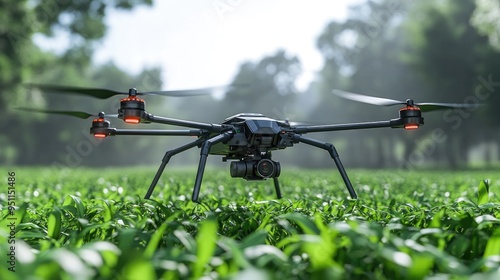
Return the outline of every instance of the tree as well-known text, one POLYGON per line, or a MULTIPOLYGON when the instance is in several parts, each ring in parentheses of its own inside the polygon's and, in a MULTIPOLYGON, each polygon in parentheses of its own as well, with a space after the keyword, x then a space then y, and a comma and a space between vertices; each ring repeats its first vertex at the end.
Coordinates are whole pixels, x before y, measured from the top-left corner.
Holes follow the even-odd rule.
MULTIPOLYGON (((111 8, 120 9, 130 9, 140 4, 151 4, 153 0, 118 0, 111 3, 103 0, 94 1, 86 0, 80 1, 60 0, 40 1, 42 0, 29 1, 25 0, 15 1, 1 0, 0 6, 0 109, 6 113, 0 121, 0 125, 4 134, 0 135, 0 143, 4 148, 0 154, 0 162, 7 163, 14 163, 20 151, 30 153, 36 149, 36 142, 25 125, 36 125, 42 119, 36 118, 20 117, 10 108, 34 104, 42 107, 46 102, 39 93, 26 91, 22 84, 27 81, 33 81, 43 73, 49 72, 56 65, 66 63, 71 66, 71 73, 79 73, 73 77, 84 75, 89 68, 92 51, 93 43, 104 36, 106 28, 104 21, 106 14, 111 8), (65 32, 70 35, 72 44, 63 54, 59 56, 41 51, 32 41, 33 35, 38 33, 52 36, 58 32, 65 32)), ((65 73, 53 81, 61 82, 70 75, 65 73)))
MULTIPOLYGON (((331 95, 331 89, 337 88, 366 94, 403 100, 410 97, 418 101, 430 101, 464 103, 482 103, 495 104, 500 98, 494 93, 500 84, 498 77, 500 56, 488 43, 486 37, 482 35, 469 23, 475 8, 474 1, 433 1, 405 2, 380 0, 353 7, 350 17, 345 22, 332 22, 318 39, 318 47, 325 58, 325 65, 320 76, 321 101, 311 118, 316 119, 327 116, 338 121, 357 121, 383 117, 383 108, 374 110, 372 106, 347 102, 331 95)), ((394 165, 397 159, 408 161, 419 155, 418 162, 412 162, 409 167, 417 166, 421 163, 445 163, 449 166, 456 167, 466 162, 468 153, 473 147, 498 137, 495 121, 499 116, 493 105, 479 111, 471 110, 450 110, 425 114, 426 125, 415 133, 391 132, 390 136, 381 130, 376 131, 347 133, 335 138, 340 153, 350 152, 352 157, 345 160, 346 164, 381 167, 384 162, 394 165), (432 138, 433 132, 444 130, 446 143, 435 143, 432 138), (431 148, 425 147, 431 141, 431 148)), ((386 118, 394 118, 392 111, 386 118)))
MULTIPOLYGON (((10 138, 15 141, 18 152, 16 159, 17 164, 49 165, 55 162, 65 166, 72 167, 83 164, 97 166, 112 164, 125 164, 135 158, 132 162, 141 163, 150 162, 147 155, 154 155, 154 149, 160 138, 142 137, 115 137, 98 141, 93 140, 89 130, 91 119, 84 120, 70 117, 32 113, 19 112, 12 112, 16 118, 12 121, 17 124, 8 128, 11 133, 10 138)), ((58 62, 58 66, 49 71, 40 74, 35 82, 56 83, 61 80, 68 84, 80 86, 88 86, 121 90, 132 87, 136 87, 148 91, 160 90, 161 86, 160 73, 158 68, 146 69, 136 75, 131 75, 121 70, 111 63, 100 66, 92 66, 82 74, 74 69, 73 65, 58 62)), ((66 96, 59 94, 43 93, 43 107, 58 110, 68 110, 83 111, 94 113, 101 111, 108 113, 116 113, 119 106, 119 96, 105 100, 95 99, 83 96, 75 95, 66 96)), ((154 112, 161 108, 162 100, 158 97, 151 96, 147 101, 147 110, 154 112)), ((113 127, 124 127, 120 120, 109 119, 113 127)), ((26 106, 37 107, 35 102, 26 106)), ((36 91, 35 87, 32 91, 36 91)))
MULTIPOLYGON (((409 68, 402 62, 401 53, 405 47, 403 34, 401 26, 401 18, 407 8, 403 3, 391 1, 370 1, 365 5, 359 5, 351 8, 351 15, 345 22, 333 22, 328 25, 318 39, 317 45, 325 59, 325 64, 320 74, 320 87, 321 101, 313 112, 310 118, 316 120, 332 119, 338 122, 351 122, 394 118, 394 110, 389 111, 369 105, 351 102, 338 98, 331 93, 332 89, 341 89, 371 95, 404 99, 418 89, 418 82, 412 74, 409 68)), ((361 131, 347 132, 335 137, 335 141, 338 145, 339 152, 346 155, 345 160, 346 164, 366 167, 380 167, 394 165, 396 161, 395 148, 398 134, 388 134, 382 130, 370 130, 369 132, 361 131)))
MULTIPOLYGON (((5 108, 7 97, 11 103, 11 92, 22 82, 27 80, 32 74, 41 71, 35 66, 43 66, 36 61, 40 58, 40 52, 32 41, 33 35, 37 33, 52 36, 58 32, 66 32, 71 38, 72 43, 60 59, 69 60, 78 57, 80 63, 88 63, 92 50, 93 42, 100 39, 104 36, 106 29, 104 21, 106 14, 111 8, 128 10, 138 5, 143 4, 151 5, 153 0, 118 0, 111 3, 103 0, 94 1, 88 0, 80 1, 60 0, 40 1, 42 0, 29 1, 25 0, 15 1, 1 0, 0 5, 0 54, 0 83, 2 87, 0 91, 0 108, 5 108)), ((18 88, 17 93, 23 93, 18 88)))
MULTIPOLYGON (((470 24, 471 19, 476 8, 474 1, 441 1, 439 5, 432 1, 422 1, 415 5, 408 22, 413 45, 411 64, 421 76, 429 87, 429 98, 458 102, 481 103, 485 102, 490 104, 498 98, 492 96, 483 100, 478 100, 477 89, 481 84, 481 80, 488 76, 499 77, 498 64, 499 54, 493 50, 485 36, 480 34, 476 28, 470 24), (418 15, 426 15, 425 18, 418 15)), ((494 115, 497 119, 499 114, 490 108, 485 109, 489 116, 483 115, 479 112, 464 110, 449 110, 434 116, 442 123, 442 127, 449 139, 446 144, 439 146, 446 150, 442 154, 451 167, 456 167, 467 160, 467 151, 488 138, 489 125, 499 126, 497 124, 487 123, 494 115), (475 137, 479 134, 483 137, 475 137), (481 121, 481 116, 485 118, 481 121)))
POLYGON ((476 6, 477 6, 471 19, 472 24, 477 27, 481 34, 488 36, 490 42, 492 46, 498 50, 500 50, 500 21, 498 20, 500 17, 500 0, 476 0, 476 6))

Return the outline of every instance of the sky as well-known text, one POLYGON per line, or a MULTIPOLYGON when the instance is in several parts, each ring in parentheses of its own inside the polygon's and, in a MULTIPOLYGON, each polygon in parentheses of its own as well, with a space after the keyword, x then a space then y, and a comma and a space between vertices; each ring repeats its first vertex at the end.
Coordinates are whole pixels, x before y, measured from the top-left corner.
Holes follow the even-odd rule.
POLYGON ((264 57, 275 53, 280 49, 285 49, 289 55, 297 55, 304 70, 297 82, 298 90, 305 89, 323 63, 321 56, 315 46, 316 39, 331 20, 343 20, 348 14, 347 6, 365 1, 358 0, 314 0, 310 1, 262 0, 172 0, 168 1, 156 1, 153 7, 137 7, 132 12, 112 11, 106 19, 109 27, 106 37, 99 44, 94 58, 97 63, 113 62, 130 73, 138 73, 146 66, 158 66, 162 67, 163 89, 174 89, 197 88, 230 84, 242 63, 248 61, 257 62, 264 57))

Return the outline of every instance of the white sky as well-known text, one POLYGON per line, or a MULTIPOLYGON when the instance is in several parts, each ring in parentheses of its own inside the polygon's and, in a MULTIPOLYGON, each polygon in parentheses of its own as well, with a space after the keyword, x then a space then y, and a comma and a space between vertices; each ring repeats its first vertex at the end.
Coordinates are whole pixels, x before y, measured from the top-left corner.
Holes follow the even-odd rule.
POLYGON ((303 90, 312 79, 315 71, 320 69, 323 62, 320 54, 315 47, 316 40, 328 22, 334 19, 344 19, 347 15, 347 6, 364 1, 358 0, 313 0, 307 1, 287 0, 197 0, 157 0, 153 7, 139 7, 130 12, 112 12, 107 19, 109 28, 106 37, 97 49, 95 56, 96 62, 101 63, 112 60, 120 67, 132 73, 137 73, 145 66, 161 66, 163 70, 163 89, 173 89, 194 88, 229 84, 238 70, 242 62, 250 60, 255 62, 267 55, 273 54, 282 47, 291 55, 297 55, 302 63, 304 72, 296 85, 303 90))

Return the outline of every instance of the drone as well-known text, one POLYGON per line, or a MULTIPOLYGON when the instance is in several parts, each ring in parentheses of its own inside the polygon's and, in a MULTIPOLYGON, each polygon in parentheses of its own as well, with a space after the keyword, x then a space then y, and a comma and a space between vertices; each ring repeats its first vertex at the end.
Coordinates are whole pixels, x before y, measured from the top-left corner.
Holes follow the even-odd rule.
POLYGON ((208 155, 222 156, 222 162, 230 161, 230 177, 256 181, 273 179, 277 199, 282 198, 278 177, 281 172, 280 163, 272 159, 272 152, 288 148, 300 143, 306 144, 327 151, 334 162, 352 199, 357 199, 357 195, 341 161, 334 144, 304 136, 310 133, 379 128, 403 128, 407 130, 416 130, 425 123, 421 112, 452 108, 469 108, 476 105, 451 103, 416 103, 411 99, 403 101, 364 95, 340 90, 333 90, 332 93, 344 99, 382 106, 400 105, 397 118, 383 121, 374 121, 354 123, 313 125, 273 119, 258 113, 240 113, 227 118, 222 123, 205 123, 159 116, 148 113, 145 109, 146 101, 140 97, 148 95, 179 96, 192 96, 209 94, 218 89, 226 89, 230 86, 188 90, 177 90, 150 92, 141 92, 134 88, 129 89, 127 93, 105 89, 32 84, 44 92, 85 95, 96 98, 106 99, 116 95, 126 95, 120 99, 120 107, 117 114, 106 114, 100 111, 97 115, 79 111, 63 111, 26 108, 18 108, 26 111, 65 115, 86 119, 93 117, 90 132, 97 138, 122 135, 193 136, 197 139, 179 147, 166 151, 159 167, 144 197, 146 199, 150 198, 166 166, 172 157, 195 147, 200 148, 200 156, 191 201, 199 203, 199 195, 208 155), (155 123, 182 127, 188 129, 176 130, 140 129, 121 129, 112 127, 107 118, 118 118, 129 124, 146 124, 155 123))

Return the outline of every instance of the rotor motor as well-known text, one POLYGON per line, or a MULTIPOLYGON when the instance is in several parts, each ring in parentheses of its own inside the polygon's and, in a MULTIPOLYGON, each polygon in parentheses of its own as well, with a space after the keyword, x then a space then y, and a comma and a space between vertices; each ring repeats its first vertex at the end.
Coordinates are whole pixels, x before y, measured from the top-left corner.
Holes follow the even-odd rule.
POLYGON ((90 133, 94 135, 94 137, 99 138, 104 138, 108 136, 109 136, 109 134, 110 122, 104 119, 104 112, 100 112, 98 118, 96 118, 92 121, 92 125, 90 129, 90 133))
POLYGON ((120 109, 118 110, 119 118, 122 118, 126 123, 133 124, 137 124, 144 121, 145 115, 145 101, 142 99, 137 97, 137 89, 133 88, 129 90, 129 96, 120 100, 120 109))
POLYGON ((406 101, 406 106, 400 109, 399 114, 400 119, 402 119, 404 129, 408 130, 412 130, 417 129, 422 125, 424 124, 424 119, 421 115, 421 111, 419 107, 415 106, 413 100, 409 99, 407 100, 406 101))

